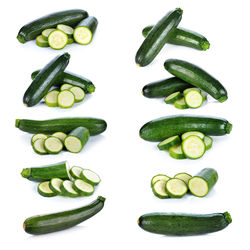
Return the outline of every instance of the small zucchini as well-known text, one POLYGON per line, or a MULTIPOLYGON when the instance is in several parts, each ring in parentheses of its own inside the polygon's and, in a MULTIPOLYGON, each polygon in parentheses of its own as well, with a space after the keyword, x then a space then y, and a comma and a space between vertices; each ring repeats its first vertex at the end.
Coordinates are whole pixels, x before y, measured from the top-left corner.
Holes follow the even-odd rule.
POLYGON ((188 190, 187 186, 184 181, 181 180, 176 178, 170 178, 166 183, 166 191, 169 196, 169 197, 174 198, 181 198, 186 194, 188 190))
POLYGON ((49 185, 50 182, 48 181, 47 181, 40 183, 38 186, 38 193, 43 196, 46 197, 53 197, 57 195, 57 193, 56 193, 52 190, 51 189, 49 185))
POLYGON ((99 184, 101 180, 99 176, 99 175, 92 171, 88 169, 83 169, 80 174, 80 178, 86 182, 92 185, 94 185, 94 186, 99 184))
POLYGON ((80 179, 76 179, 75 181, 74 179, 73 186, 74 188, 80 195, 85 196, 89 196, 93 194, 94 192, 94 186, 80 179))

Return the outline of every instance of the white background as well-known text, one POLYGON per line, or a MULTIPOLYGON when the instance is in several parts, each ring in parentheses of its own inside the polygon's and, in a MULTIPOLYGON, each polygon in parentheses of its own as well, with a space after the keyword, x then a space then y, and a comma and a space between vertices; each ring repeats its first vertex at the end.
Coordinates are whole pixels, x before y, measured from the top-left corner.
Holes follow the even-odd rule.
POLYGON ((244 248, 248 242, 249 228, 249 164, 249 59, 249 15, 247 1, 168 1, 164 0, 152 1, 118 1, 113 0, 99 1, 95 0, 75 1, 6 1, 1 8, 1 112, 1 198, 1 245, 6 242, 5 250, 16 247, 28 249, 73 249, 77 247, 84 249, 171 249, 206 249, 235 246, 244 248), (214 147, 199 160, 175 160, 170 158, 167 153, 157 150, 156 143, 150 143, 139 138, 138 133, 141 126, 148 121, 162 116, 182 113, 218 116, 228 119, 233 125, 232 133, 226 136, 214 138, 214 147), (228 91, 229 100, 221 104, 212 99, 197 110, 178 110, 160 100, 142 97, 141 90, 146 83, 170 77, 163 67, 163 62, 169 58, 184 59, 201 66, 221 81, 228 91), (81 103, 68 110, 49 108, 42 104, 29 108, 23 107, 22 99, 24 92, 31 82, 30 75, 32 71, 41 68, 54 57, 68 51, 71 55, 70 63, 67 69, 91 79, 96 86, 96 92, 81 103), (107 130, 101 135, 92 137, 81 153, 75 154, 64 152, 57 155, 40 156, 34 153, 30 145, 31 135, 14 128, 15 118, 44 119, 72 116, 89 116, 104 118, 108 124, 107 130), (23 24, 50 12, 81 7, 98 18, 99 24, 93 43, 85 47, 75 44, 68 46, 62 51, 37 47, 33 41, 21 45, 15 37, 23 24), (69 199, 60 197, 46 198, 37 194, 35 184, 21 177, 20 173, 23 168, 67 160, 72 165, 79 165, 93 170, 100 174, 102 181, 94 195, 88 198, 69 199), (144 26, 156 23, 167 11, 180 6, 184 11, 180 26, 194 30, 205 35, 211 43, 211 48, 205 52, 178 46, 166 45, 151 65, 143 68, 137 68, 134 59, 136 52, 143 40, 141 31, 144 26), (138 227, 137 220, 140 215, 155 211, 206 213, 230 211, 233 221, 225 230, 213 234, 189 237, 169 237, 147 233, 138 227), (217 184, 207 197, 201 199, 188 195, 179 200, 174 199, 162 200, 155 198, 151 192, 150 181, 153 175, 161 173, 172 176, 183 171, 194 174, 205 167, 214 167, 220 175, 217 184), (107 197, 104 209, 94 217, 71 229, 47 235, 33 236, 27 234, 23 231, 22 224, 25 218, 34 215, 71 209, 87 204, 95 199, 99 195, 107 197))

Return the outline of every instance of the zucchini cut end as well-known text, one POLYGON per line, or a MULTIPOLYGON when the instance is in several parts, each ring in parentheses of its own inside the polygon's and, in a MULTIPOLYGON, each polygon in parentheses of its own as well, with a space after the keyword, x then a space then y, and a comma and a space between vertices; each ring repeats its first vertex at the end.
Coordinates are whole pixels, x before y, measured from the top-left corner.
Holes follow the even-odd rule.
POLYGON ((202 45, 202 49, 205 51, 210 48, 210 43, 207 41, 205 41, 202 45))
POLYGON ((218 101, 222 103, 223 102, 227 100, 229 98, 227 96, 223 96, 219 98, 218 101))
POLYGON ((226 133, 229 134, 230 134, 231 131, 233 126, 231 123, 227 123, 226 128, 226 133))
POLYGON ((105 202, 106 198, 102 196, 98 196, 97 199, 103 202, 105 202))
POLYGON ((229 225, 232 221, 232 218, 229 212, 224 212, 223 214, 225 218, 225 219, 229 225))
POLYGON ((16 119, 15 122, 15 127, 17 127, 18 128, 20 123, 20 119, 16 119))
POLYGON ((91 85, 92 86, 88 86, 87 89, 88 93, 90 93, 90 94, 94 92, 95 92, 95 86, 91 85))
POLYGON ((21 176, 24 178, 28 178, 30 176, 31 170, 30 168, 24 168, 21 173, 21 176))
POLYGON ((19 42, 24 44, 26 41, 23 36, 19 35, 18 34, 17 38, 19 42))

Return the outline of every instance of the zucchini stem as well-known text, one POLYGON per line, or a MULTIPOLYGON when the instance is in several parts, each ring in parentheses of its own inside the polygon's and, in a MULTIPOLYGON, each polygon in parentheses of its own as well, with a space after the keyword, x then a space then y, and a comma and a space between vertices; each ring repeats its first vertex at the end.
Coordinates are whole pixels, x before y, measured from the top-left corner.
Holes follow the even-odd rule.
POLYGON ((18 128, 20 123, 20 119, 16 119, 15 122, 15 127, 17 127, 18 128))
POLYGON ((25 43, 27 41, 24 39, 25 38, 20 35, 18 35, 17 38, 20 43, 25 43))
POLYGON ((231 123, 227 123, 226 128, 226 133, 229 134, 230 134, 230 133, 232 129, 232 124, 231 123))
POLYGON ((22 177, 24 178, 28 178, 29 177, 31 173, 31 169, 29 168, 24 168, 21 173, 22 177))
POLYGON ((225 219, 228 223, 229 225, 232 221, 232 219, 230 214, 229 213, 229 212, 224 212, 223 214, 225 218, 225 219))

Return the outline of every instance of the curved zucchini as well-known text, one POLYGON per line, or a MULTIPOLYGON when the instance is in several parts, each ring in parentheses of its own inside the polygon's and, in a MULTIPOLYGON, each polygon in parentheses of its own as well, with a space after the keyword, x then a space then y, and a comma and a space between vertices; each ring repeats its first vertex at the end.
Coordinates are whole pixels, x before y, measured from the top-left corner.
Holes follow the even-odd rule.
POLYGON ((204 70, 197 66, 186 61, 175 59, 169 59, 165 61, 164 66, 166 70, 175 76, 199 88, 203 90, 220 102, 223 102, 227 100, 227 92, 223 85, 216 79, 204 70))
POLYGON ((146 231, 153 233, 167 235, 176 235, 183 236, 198 235, 210 233, 215 232, 222 230, 228 226, 232 221, 230 214, 227 212, 222 213, 202 214, 166 213, 151 213, 143 215, 138 219, 138 223, 140 227, 146 231))
POLYGON ((80 126, 85 127, 89 130, 91 136, 92 135, 96 135, 101 133, 105 131, 107 127, 107 123, 104 120, 96 118, 83 118, 77 117, 75 118, 61 118, 46 120, 36 120, 20 119, 16 119, 15 124, 16 127, 23 131, 31 133, 52 133, 60 131, 61 132, 68 133, 80 126))
POLYGON ((42 17, 30 22, 22 27, 19 31, 17 37, 20 43, 24 43, 31 40, 35 39, 35 37, 41 34, 43 30, 50 28, 55 28, 59 24, 63 24, 71 26, 75 26, 83 19, 87 17, 88 17, 88 13, 84 10, 78 9, 71 9, 73 10, 69 10, 52 13, 48 15, 42 17))
POLYGON ((62 73, 65 69, 67 66, 69 62, 70 56, 68 53, 65 53, 61 55, 56 57, 42 69, 32 82, 31 84, 26 91, 23 97, 23 102, 26 106, 31 107, 35 105, 47 94, 49 90, 60 78, 62 73))
POLYGON ((105 198, 100 195, 97 199, 88 205, 76 209, 50 214, 34 216, 26 219, 23 224, 23 227, 26 233, 32 234, 36 235, 49 233, 66 229, 70 228, 90 218, 96 214, 101 211, 104 206, 105 198))
POLYGON ((143 42, 136 54, 135 60, 137 65, 140 66, 146 66, 152 62, 166 43, 171 33, 171 31, 175 29, 181 20, 182 14, 183 11, 179 8, 169 12, 160 20, 158 22, 153 28, 143 42))
POLYGON ((209 117, 201 116, 179 115, 176 116, 168 116, 153 120, 143 125, 139 132, 142 139, 149 141, 161 141, 172 136, 179 135, 189 131, 198 131, 203 133, 206 135, 212 135, 221 136, 230 133, 233 125, 226 120, 221 118, 209 117))

